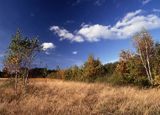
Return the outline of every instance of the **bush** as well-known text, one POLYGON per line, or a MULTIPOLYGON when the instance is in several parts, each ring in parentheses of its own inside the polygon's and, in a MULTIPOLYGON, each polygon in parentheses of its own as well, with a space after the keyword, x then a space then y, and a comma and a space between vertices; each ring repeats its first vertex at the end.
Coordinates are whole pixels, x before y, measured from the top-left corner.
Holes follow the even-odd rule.
POLYGON ((156 75, 158 76, 155 76, 154 83, 154 85, 160 85, 160 75, 156 75))
POLYGON ((103 76, 104 72, 104 68, 100 61, 98 60, 100 59, 94 59, 94 57, 93 56, 89 56, 87 61, 85 63, 82 69, 83 73, 82 78, 83 76, 82 80, 88 82, 94 82, 98 77, 103 76))
POLYGON ((57 76, 56 77, 56 72, 52 72, 46 76, 49 78, 56 78, 57 76))
POLYGON ((151 85, 146 77, 147 76, 142 76, 137 79, 134 79, 134 85, 142 86, 146 86, 144 87, 149 86, 151 85))
POLYGON ((95 82, 104 83, 109 83, 113 85, 120 85, 124 84, 124 82, 122 78, 123 77, 121 77, 118 75, 114 73, 115 74, 110 75, 106 75, 101 77, 97 77, 97 80, 96 78, 95 82))

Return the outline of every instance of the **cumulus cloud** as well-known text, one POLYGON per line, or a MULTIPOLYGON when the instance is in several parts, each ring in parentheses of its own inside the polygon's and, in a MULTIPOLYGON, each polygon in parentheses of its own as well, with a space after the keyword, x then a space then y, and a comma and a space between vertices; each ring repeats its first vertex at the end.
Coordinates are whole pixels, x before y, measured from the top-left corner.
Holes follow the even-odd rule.
POLYGON ((78 52, 77 51, 73 51, 72 54, 76 55, 78 52))
POLYGON ((75 31, 72 33, 65 29, 61 28, 57 26, 53 26, 49 29, 52 31, 60 37, 60 41, 61 40, 67 39, 73 42, 84 42, 82 41, 96 42, 102 39, 125 39, 130 37, 144 28, 149 30, 153 29, 160 28, 160 17, 154 14, 142 15, 143 14, 144 14, 142 10, 136 10, 138 11, 128 13, 120 20, 114 25, 113 26, 107 25, 102 25, 98 24, 92 25, 83 24, 80 29, 75 31))
MULTIPOLYGON (((54 49, 56 47, 53 43, 49 43, 45 42, 46 43, 42 43, 41 47, 42 45, 42 50, 45 51, 46 51, 49 49, 54 49)), ((47 53, 48 53, 49 52, 47 52, 47 53)))
POLYGON ((67 30, 59 27, 57 26, 52 26, 51 28, 50 26, 50 31, 54 31, 54 33, 58 35, 60 38, 60 40, 69 39, 67 40, 78 42, 83 42, 84 41, 82 37, 81 36, 77 34, 78 35, 75 35, 71 33, 67 30))
POLYGON ((144 5, 150 2, 152 0, 142 0, 142 4, 144 5))

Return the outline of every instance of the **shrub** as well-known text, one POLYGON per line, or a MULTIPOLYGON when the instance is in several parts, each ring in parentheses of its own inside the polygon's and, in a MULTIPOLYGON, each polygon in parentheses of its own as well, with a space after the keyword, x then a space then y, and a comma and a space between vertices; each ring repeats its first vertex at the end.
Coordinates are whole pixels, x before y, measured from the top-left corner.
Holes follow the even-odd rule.
POLYGON ((91 54, 88 58, 88 59, 85 63, 82 69, 83 73, 82 78, 83 76, 82 80, 88 82, 93 82, 97 79, 95 78, 102 76, 104 73, 104 69, 100 61, 98 60, 100 59, 94 59, 94 58, 91 54))
POLYGON ((160 85, 160 75, 156 75, 158 76, 155 76, 154 81, 154 85, 160 85))

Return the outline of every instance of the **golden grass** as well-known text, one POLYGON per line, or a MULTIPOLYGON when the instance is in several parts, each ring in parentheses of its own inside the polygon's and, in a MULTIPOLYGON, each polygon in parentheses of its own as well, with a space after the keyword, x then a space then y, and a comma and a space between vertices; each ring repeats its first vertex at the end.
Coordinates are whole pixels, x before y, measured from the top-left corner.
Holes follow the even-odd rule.
POLYGON ((124 87, 117 87, 109 85, 101 84, 90 84, 84 83, 68 82, 55 80, 51 80, 47 79, 48 80, 38 79, 34 80, 32 79, 30 83, 28 94, 24 95, 14 96, 13 88, 9 88, 1 87, 0 90, 0 115, 4 114, 9 115, 47 115, 160 115, 160 89, 140 89, 133 87, 126 86, 124 87))

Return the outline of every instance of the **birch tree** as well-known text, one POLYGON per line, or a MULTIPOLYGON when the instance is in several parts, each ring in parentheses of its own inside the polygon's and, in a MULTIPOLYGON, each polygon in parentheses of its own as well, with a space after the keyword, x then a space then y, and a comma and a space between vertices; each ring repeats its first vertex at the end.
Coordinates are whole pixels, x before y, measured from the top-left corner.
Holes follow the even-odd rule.
POLYGON ((22 55, 21 53, 22 57, 21 64, 21 68, 23 68, 22 71, 23 77, 22 75, 23 79, 23 82, 25 89, 27 84, 29 72, 30 68, 31 70, 32 64, 36 55, 39 50, 40 52, 40 47, 41 49, 39 42, 37 38, 33 38, 29 39, 30 38, 26 38, 22 40, 20 44, 21 45, 22 55))
POLYGON ((137 51, 137 53, 140 57, 142 63, 145 69, 147 77, 150 83, 153 84, 153 79, 152 68, 151 59, 154 54, 154 42, 150 34, 145 30, 144 30, 139 33, 137 33, 134 37, 134 44, 137 51))

